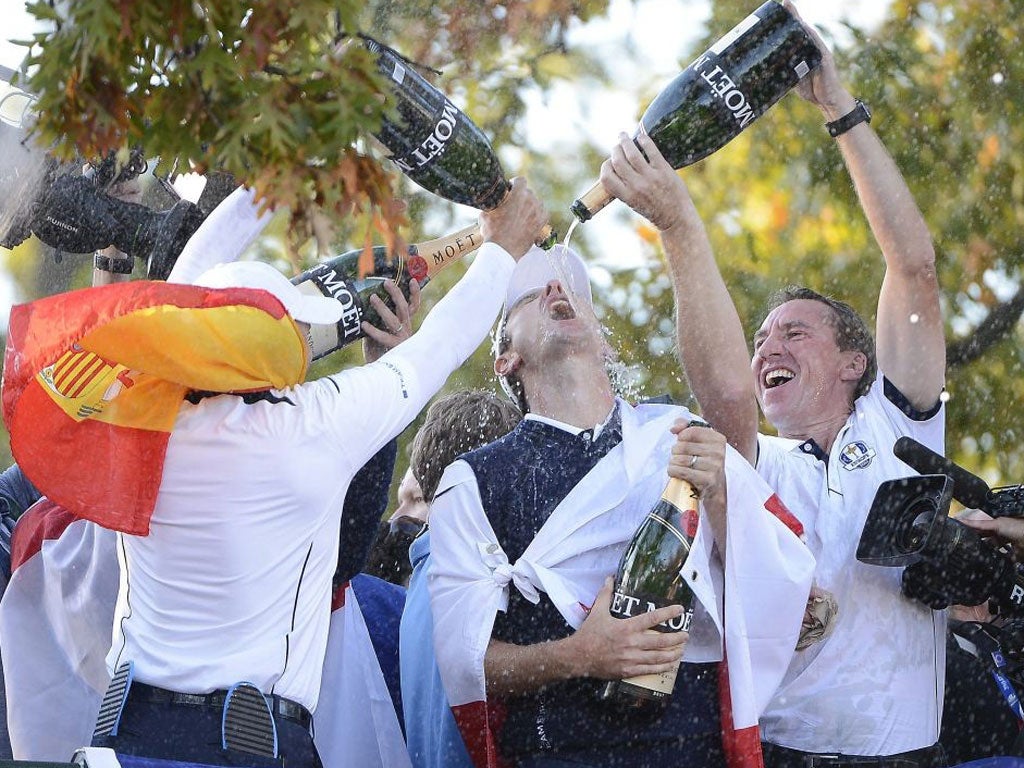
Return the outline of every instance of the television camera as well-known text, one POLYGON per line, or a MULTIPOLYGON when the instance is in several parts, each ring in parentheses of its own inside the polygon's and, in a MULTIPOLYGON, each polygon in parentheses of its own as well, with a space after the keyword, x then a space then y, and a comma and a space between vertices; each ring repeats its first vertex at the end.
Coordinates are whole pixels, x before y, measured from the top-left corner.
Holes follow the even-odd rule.
POLYGON ((894 446, 895 455, 922 475, 883 482, 877 491, 858 544, 857 557, 861 562, 883 566, 906 566, 902 576, 902 594, 938 610, 954 604, 979 605, 987 600, 994 613, 1024 617, 1024 564, 1017 563, 1009 549, 992 544, 972 529, 948 515, 950 504, 954 498, 966 507, 981 510, 993 517, 1024 517, 1024 486, 1016 485, 992 489, 980 478, 909 437, 901 437, 894 446))
POLYGON ((149 279, 166 279, 184 245, 205 218, 199 206, 178 198, 171 208, 161 211, 119 199, 109 194, 115 185, 138 177, 148 169, 142 148, 133 148, 122 164, 113 153, 89 166, 83 174, 78 166, 60 163, 30 143, 23 125, 30 119, 31 95, 15 89, 0 99, 0 104, 14 96, 25 102, 20 119, 14 121, 0 111, 0 246, 13 249, 33 234, 59 252, 89 253, 112 245, 132 257, 145 261, 149 279))

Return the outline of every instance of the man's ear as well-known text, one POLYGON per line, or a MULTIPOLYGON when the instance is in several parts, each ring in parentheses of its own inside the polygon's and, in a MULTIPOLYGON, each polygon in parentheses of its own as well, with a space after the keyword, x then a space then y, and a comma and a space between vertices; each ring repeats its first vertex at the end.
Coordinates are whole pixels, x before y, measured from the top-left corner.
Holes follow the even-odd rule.
POLYGON ((842 368, 840 376, 842 380, 859 380, 863 375, 866 369, 867 363, 867 357, 863 352, 857 351, 851 351, 845 363, 842 368))
POLYGON ((502 377, 506 377, 513 374, 522 365, 522 359, 516 351, 512 350, 508 350, 495 358, 493 369, 496 375, 502 377))

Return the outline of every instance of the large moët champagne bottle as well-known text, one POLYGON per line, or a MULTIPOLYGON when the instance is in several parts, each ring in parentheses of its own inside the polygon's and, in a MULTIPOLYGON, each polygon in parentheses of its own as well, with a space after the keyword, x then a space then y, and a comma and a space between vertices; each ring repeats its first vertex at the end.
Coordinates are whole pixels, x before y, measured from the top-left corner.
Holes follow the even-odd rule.
MULTIPOLYGON (((389 79, 391 87, 388 96, 398 112, 398 120, 384 119, 376 137, 389 150, 391 160, 410 178, 425 189, 447 200, 484 210, 494 209, 505 199, 510 185, 497 155, 482 130, 443 93, 413 69, 407 61, 396 52, 369 37, 362 37, 367 49, 376 56, 379 71, 389 79)), ((555 238, 547 226, 537 240, 549 246, 555 238)))
POLYGON ((358 266, 363 250, 352 250, 315 266, 291 280, 304 293, 331 297, 341 302, 346 309, 338 323, 331 325, 315 325, 311 327, 312 344, 311 357, 316 360, 365 336, 361 326, 363 319, 379 327, 380 319, 369 298, 376 293, 389 307, 394 305, 383 284, 389 279, 396 281, 403 293, 408 293, 409 283, 414 279, 422 287, 440 270, 479 248, 483 241, 475 225, 440 238, 408 246, 406 253, 391 254, 385 246, 374 246, 373 251, 373 268, 370 273, 360 276, 358 266))
MULTIPOLYGON (((696 532, 698 517, 698 496, 693 487, 684 480, 672 478, 666 486, 659 501, 638 528, 622 556, 615 579, 610 611, 613 616, 624 619, 670 605, 683 605, 683 615, 655 627, 660 632, 689 631, 693 610, 694 595, 683 576, 683 567, 696 532)), ((666 700, 672 693, 677 672, 675 668, 670 672, 640 676, 606 683, 601 698, 616 700, 629 706, 642 706, 645 702, 666 700)))
MULTIPOLYGON (((821 52, 799 21, 775 0, 769 0, 708 49, 661 91, 642 116, 641 125, 673 168, 678 169, 697 162, 725 145, 779 100, 821 61, 821 52)), ((598 182, 572 204, 571 210, 579 221, 586 222, 613 199, 598 182)))

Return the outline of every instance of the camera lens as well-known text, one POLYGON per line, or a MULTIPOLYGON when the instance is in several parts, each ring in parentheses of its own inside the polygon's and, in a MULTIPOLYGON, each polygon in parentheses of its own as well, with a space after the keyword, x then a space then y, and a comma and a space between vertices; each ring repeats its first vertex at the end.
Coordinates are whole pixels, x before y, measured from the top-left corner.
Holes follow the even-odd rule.
POLYGON ((902 517, 895 531, 894 542, 905 553, 916 552, 924 545, 938 509, 931 499, 918 499, 908 506, 906 514, 902 517))

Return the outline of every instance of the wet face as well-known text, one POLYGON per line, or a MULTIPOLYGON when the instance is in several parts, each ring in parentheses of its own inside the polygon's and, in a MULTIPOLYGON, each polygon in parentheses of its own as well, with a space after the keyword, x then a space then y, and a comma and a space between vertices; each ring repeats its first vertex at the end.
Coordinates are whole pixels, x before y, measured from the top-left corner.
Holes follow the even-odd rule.
POLYGON ((551 280, 542 288, 525 295, 512 307, 504 330, 510 340, 509 351, 518 358, 517 363, 533 364, 555 356, 563 357, 573 353, 593 351, 603 358, 605 344, 600 325, 589 303, 574 296, 570 298, 558 280, 551 280))
POLYGON ((864 371, 865 357, 861 352, 839 350, 830 320, 832 310, 821 302, 808 299, 797 299, 782 304, 770 313, 754 337, 754 352, 751 364, 758 400, 766 417, 784 436, 807 437, 802 431, 809 425, 820 424, 836 418, 845 418, 852 406, 854 389, 864 371))

